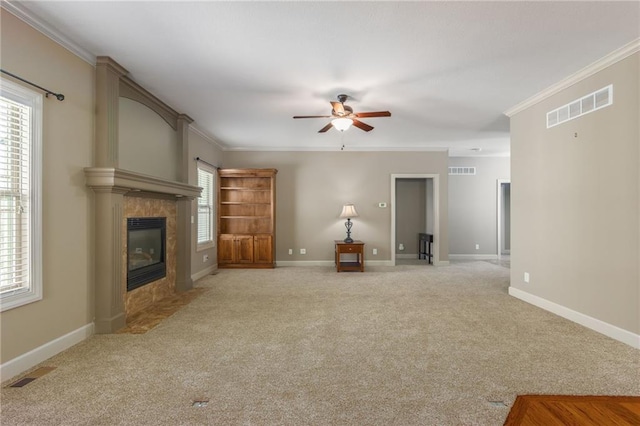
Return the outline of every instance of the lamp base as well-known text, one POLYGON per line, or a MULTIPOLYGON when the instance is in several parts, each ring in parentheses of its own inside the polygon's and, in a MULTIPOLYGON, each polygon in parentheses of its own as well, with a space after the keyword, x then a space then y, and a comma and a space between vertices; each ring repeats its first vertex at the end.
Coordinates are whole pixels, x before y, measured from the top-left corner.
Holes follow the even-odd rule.
POLYGON ((351 218, 347 218, 347 222, 345 222, 345 226, 347 231, 347 235, 345 239, 343 241, 346 243, 352 243, 354 240, 350 237, 352 225, 353 224, 350 219, 351 218))

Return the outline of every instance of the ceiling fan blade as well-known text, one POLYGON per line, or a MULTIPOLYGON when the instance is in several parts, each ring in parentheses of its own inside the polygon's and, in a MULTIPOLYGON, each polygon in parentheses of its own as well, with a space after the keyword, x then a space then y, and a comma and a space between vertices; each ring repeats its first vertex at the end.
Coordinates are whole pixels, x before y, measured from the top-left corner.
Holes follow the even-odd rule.
POLYGON ((371 131, 371 130, 375 128, 371 126, 356 119, 352 119, 353 121, 353 125, 367 132, 371 131))
POLYGON ((320 115, 317 115, 313 116, 296 116, 292 117, 295 119, 306 118, 329 118, 332 116, 320 115))
POLYGON ((319 129, 318 133, 322 133, 326 132, 333 127, 332 123, 330 122, 324 127, 320 130, 319 129))
POLYGON ((378 117, 388 117, 392 114, 388 111, 379 111, 377 112, 366 112, 356 113, 355 116, 359 118, 378 117))
POLYGON ((340 102, 330 102, 332 106, 334 111, 339 115, 344 115, 345 112, 343 104, 340 102))

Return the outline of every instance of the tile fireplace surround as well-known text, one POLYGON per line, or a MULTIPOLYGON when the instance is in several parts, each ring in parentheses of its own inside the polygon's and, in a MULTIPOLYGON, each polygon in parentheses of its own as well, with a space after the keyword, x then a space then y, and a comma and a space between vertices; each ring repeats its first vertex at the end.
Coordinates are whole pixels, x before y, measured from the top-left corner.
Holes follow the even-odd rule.
POLYGON ((190 219, 191 213, 191 201, 200 195, 199 187, 114 168, 85 168, 86 183, 94 192, 94 230, 95 324, 96 333, 112 333, 125 326, 128 317, 162 299, 178 292, 189 290, 192 286, 190 275, 191 231, 190 219), (165 277, 131 291, 126 291, 127 265, 127 221, 129 217, 167 217, 166 240, 166 253, 167 273, 165 277))
POLYGON ((123 288, 125 316, 127 320, 134 314, 152 305, 160 300, 176 293, 176 265, 177 253, 176 224, 177 218, 176 201, 172 200, 157 199, 138 197, 134 195, 124 195, 124 214, 122 230, 122 274, 121 279, 123 288), (166 276, 129 291, 127 291, 128 240, 127 235, 127 218, 142 218, 145 217, 166 217, 166 234, 165 252, 166 276))

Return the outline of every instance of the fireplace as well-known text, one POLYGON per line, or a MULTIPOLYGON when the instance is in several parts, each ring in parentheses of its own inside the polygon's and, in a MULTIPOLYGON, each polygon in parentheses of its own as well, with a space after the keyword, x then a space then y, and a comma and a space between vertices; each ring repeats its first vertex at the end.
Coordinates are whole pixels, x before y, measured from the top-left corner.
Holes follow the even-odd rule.
POLYGON ((143 218, 127 218, 127 292, 162 278, 166 276, 166 217, 145 217, 143 218))

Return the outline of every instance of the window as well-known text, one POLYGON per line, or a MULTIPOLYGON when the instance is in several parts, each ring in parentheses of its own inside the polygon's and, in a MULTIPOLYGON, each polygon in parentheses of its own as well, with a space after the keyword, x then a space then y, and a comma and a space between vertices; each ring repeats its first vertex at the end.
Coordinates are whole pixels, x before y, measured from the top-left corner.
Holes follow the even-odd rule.
POLYGON ((213 204, 214 200, 214 177, 213 170, 199 166, 198 169, 198 186, 202 187, 203 189, 198 200, 197 242, 199 248, 208 248, 214 246, 213 233, 214 228, 213 224, 214 214, 214 208, 213 204))
POLYGON ((41 146, 42 124, 42 95, 6 80, 0 78, 0 307, 2 311, 42 299, 41 258, 42 235, 41 224, 41 146))

